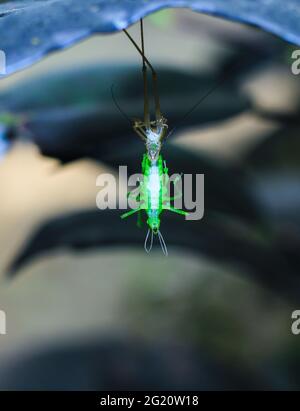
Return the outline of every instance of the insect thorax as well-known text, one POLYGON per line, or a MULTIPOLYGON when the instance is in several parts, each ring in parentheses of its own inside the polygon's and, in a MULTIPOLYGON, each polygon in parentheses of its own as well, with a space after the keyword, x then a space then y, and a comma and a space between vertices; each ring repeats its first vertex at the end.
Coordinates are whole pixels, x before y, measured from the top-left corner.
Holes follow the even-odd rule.
POLYGON ((158 159, 160 152, 163 140, 166 136, 167 130, 168 128, 166 119, 162 118, 161 119, 150 122, 150 126, 148 126, 142 121, 137 120, 134 124, 134 129, 139 136, 142 137, 145 142, 146 146, 147 152, 149 159, 154 160, 158 159))

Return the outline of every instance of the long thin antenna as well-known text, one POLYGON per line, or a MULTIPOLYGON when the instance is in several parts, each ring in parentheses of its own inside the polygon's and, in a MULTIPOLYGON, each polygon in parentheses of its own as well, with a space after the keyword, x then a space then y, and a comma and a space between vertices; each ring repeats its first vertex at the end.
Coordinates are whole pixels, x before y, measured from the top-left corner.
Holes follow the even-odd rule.
POLYGON ((231 67, 231 70, 224 73, 224 75, 215 83, 213 87, 208 90, 190 109, 186 112, 176 125, 175 125, 167 136, 168 137, 170 137, 182 123, 186 120, 188 116, 192 114, 206 98, 207 98, 217 89, 225 83, 235 69, 241 64, 243 64, 239 60, 235 66, 237 67, 231 67))
POLYGON ((127 114, 126 114, 117 101, 114 94, 114 84, 112 84, 111 87, 111 93, 113 101, 119 111, 124 118, 125 119, 126 119, 131 125, 132 121, 127 114))

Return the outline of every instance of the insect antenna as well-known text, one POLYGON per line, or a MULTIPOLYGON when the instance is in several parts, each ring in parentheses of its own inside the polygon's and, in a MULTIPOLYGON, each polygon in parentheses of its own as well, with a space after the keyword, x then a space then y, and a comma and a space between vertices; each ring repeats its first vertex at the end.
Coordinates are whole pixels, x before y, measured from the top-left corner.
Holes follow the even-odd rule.
POLYGON ((168 252, 166 244, 162 235, 160 231, 158 231, 158 236, 161 247, 163 252, 165 256, 168 256, 168 252))
POLYGON ((182 117, 177 124, 171 130, 166 137, 170 137, 178 128, 188 117, 190 115, 200 106, 203 101, 207 98, 216 90, 220 87, 229 79, 231 75, 234 71, 236 69, 241 65, 240 59, 237 63, 230 67, 230 70, 226 70, 226 71, 220 79, 195 103, 182 117))
POLYGON ((151 250, 153 245, 153 230, 150 230, 150 228, 149 228, 146 236, 144 244, 144 248, 147 253, 150 253, 151 250), (148 242, 150 241, 150 243, 148 246, 148 242), (150 231, 151 231, 151 235, 150 236, 150 231))
POLYGON ((126 114, 117 101, 114 92, 114 84, 112 84, 111 87, 111 93, 113 101, 117 108, 121 114, 126 120, 127 121, 128 121, 131 125, 132 121, 127 114, 126 114))

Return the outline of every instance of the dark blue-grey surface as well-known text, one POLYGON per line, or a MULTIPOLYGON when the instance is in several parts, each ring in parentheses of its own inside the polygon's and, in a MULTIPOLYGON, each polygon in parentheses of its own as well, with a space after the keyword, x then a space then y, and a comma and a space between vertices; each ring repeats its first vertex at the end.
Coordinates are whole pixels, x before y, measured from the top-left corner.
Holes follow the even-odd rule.
POLYGON ((5 51, 7 58, 7 74, 28 66, 42 58, 46 54, 52 51, 66 47, 95 33, 111 33, 127 27, 142 17, 163 8, 172 7, 186 7, 198 12, 201 12, 255 25, 275 34, 292 43, 300 45, 300 0, 294 0, 137 0, 20 0, 0 2, 0 49, 5 51))

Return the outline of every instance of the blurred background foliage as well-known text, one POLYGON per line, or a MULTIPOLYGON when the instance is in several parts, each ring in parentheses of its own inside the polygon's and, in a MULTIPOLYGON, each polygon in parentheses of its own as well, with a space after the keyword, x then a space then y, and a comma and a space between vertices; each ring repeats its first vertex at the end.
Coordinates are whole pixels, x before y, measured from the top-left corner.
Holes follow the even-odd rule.
MULTIPOLYGON (((0 388, 21 389, 300 389, 298 338, 291 334, 291 312, 299 308, 300 184, 299 140, 300 78, 292 74, 290 57, 293 47, 259 30, 182 10, 168 10, 150 16, 146 21, 146 42, 148 54, 158 70, 163 112, 176 130, 164 145, 163 152, 171 172, 205 173, 205 215, 202 221, 189 222, 164 214, 162 229, 169 247, 169 257, 164 259, 159 249, 146 256, 143 249, 144 230, 138 230, 134 220, 120 221, 118 211, 96 210, 96 175, 107 170, 117 173, 118 165, 128 165, 128 173, 139 172, 143 146, 113 102, 111 87, 118 102, 129 117, 141 116, 142 88, 139 56, 121 33, 105 37, 93 37, 73 48, 52 56, 27 70, 1 80, 0 100, 2 144, 2 161, 0 165, 1 209, 1 271, 0 308, 7 311, 8 334, 0 339, 0 388), (217 88, 182 122, 185 112, 216 84, 217 88)), ((132 27, 131 32, 138 37, 138 27, 132 27)))

